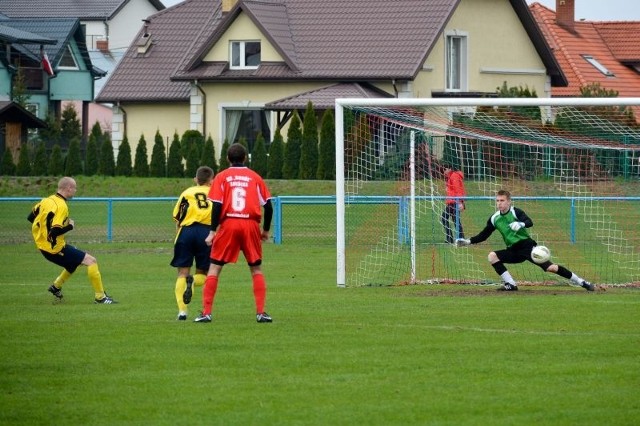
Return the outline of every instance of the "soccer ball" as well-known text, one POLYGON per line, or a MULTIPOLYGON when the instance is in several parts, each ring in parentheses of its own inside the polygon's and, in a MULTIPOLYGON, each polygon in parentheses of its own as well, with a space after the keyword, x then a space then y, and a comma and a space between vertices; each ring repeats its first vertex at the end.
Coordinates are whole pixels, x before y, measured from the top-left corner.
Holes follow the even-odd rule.
POLYGON ((551 257, 551 253, 549 249, 545 246, 541 245, 537 245, 532 249, 531 254, 531 258, 535 264, 541 264, 549 261, 551 257))

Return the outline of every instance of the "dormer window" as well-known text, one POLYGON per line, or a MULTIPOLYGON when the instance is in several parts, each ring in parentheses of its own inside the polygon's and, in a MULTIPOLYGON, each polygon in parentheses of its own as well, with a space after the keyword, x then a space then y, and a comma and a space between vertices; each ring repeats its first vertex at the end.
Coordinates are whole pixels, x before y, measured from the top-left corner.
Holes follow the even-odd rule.
POLYGON ((261 55, 261 46, 260 41, 232 41, 230 44, 230 69, 255 69, 260 65, 261 55))
POLYGON ((78 70, 79 68, 69 45, 67 45, 66 49, 65 49, 61 58, 58 65, 58 69, 65 69, 78 70))
POLYGON ((604 75, 610 77, 614 77, 615 75, 596 59, 593 56, 589 55, 582 55, 584 59, 588 62, 604 75))

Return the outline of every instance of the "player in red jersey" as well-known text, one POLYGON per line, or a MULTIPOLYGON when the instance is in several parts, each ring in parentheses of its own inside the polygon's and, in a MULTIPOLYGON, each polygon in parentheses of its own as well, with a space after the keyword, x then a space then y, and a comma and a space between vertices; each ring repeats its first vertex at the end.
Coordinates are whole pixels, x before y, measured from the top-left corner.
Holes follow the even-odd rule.
POLYGON ((271 318, 264 310, 266 295, 266 282, 261 268, 262 260, 262 241, 268 240, 273 208, 270 201, 271 195, 263 179, 255 172, 244 165, 247 155, 245 147, 235 142, 228 148, 227 157, 231 166, 215 175, 208 197, 213 203, 211 230, 206 240, 208 244, 212 244, 211 261, 203 291, 203 312, 193 321, 198 322, 211 322, 213 301, 217 290, 219 276, 224 265, 237 262, 240 250, 242 251, 251 272, 256 309, 256 318, 259 323, 273 322, 271 318), (261 229, 262 209, 264 209, 264 218, 261 229))

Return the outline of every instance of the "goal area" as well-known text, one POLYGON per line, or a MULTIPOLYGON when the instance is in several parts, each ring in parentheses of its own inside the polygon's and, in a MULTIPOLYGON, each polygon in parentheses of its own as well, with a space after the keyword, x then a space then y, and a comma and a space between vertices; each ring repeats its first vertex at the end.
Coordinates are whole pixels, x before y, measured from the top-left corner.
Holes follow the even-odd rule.
MULTIPOLYGON (((587 280, 599 285, 636 286, 640 280, 640 98, 464 98, 428 99, 400 98, 396 99, 337 99, 335 104, 336 154, 337 286, 344 287, 441 283, 491 285, 501 281, 486 258, 489 252, 506 248, 501 236, 496 230, 484 243, 457 248, 447 236, 446 227, 457 237, 469 238, 479 233, 496 210, 496 191, 511 191, 513 206, 525 211, 535 224, 528 232, 537 242, 550 248, 553 262, 564 266, 587 280), (444 170, 460 171, 464 177, 464 210, 453 208, 457 215, 443 219, 447 198, 444 170)), ((535 285, 569 284, 568 280, 544 271, 530 262, 507 266, 517 283, 535 285)))

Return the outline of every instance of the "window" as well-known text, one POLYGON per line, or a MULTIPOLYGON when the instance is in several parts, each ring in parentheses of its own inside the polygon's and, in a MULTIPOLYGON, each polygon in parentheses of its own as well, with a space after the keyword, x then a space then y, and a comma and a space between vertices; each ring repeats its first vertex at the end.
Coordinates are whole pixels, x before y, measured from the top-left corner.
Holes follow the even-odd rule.
POLYGON ((63 53, 63 54, 58 65, 58 69, 79 69, 72 52, 70 46, 67 46, 63 53))
POLYGON ((446 90, 451 91, 465 91, 467 88, 467 39, 466 35, 461 35, 456 33, 446 35, 445 52, 446 56, 445 61, 446 90))
POLYGON ((592 56, 588 55, 582 55, 584 59, 588 62, 604 75, 607 76, 611 77, 616 76, 610 71, 596 59, 592 56))
POLYGON ((262 109, 235 109, 232 107, 227 107, 223 109, 224 113, 224 132, 223 139, 227 140, 231 143, 237 142, 243 137, 248 143, 249 152, 253 151, 253 147, 259 133, 262 133, 267 149, 271 141, 270 124, 270 113, 262 109))
POLYGON ((230 45, 230 69, 255 69, 260 65, 261 57, 261 46, 259 41, 233 41, 230 45))

